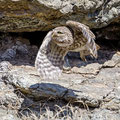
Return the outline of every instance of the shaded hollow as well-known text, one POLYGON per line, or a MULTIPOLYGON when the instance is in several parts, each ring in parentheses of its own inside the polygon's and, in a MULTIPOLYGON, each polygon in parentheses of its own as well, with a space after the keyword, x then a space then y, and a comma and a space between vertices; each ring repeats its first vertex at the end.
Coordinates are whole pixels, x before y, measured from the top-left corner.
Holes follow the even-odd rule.
POLYGON ((111 24, 103 28, 99 29, 93 29, 94 34, 96 35, 96 42, 102 46, 107 47, 105 48, 116 50, 120 50, 120 23, 111 23, 111 24))
MULTIPOLYGON (((29 60, 29 65, 30 64, 34 65, 34 62, 39 48, 42 43, 42 42, 44 38, 48 32, 49 31, 36 31, 34 32, 30 32, 12 33, 0 33, 0 44, 4 43, 1 50, 0 51, 0 56, 2 56, 7 49, 10 48, 16 44, 12 45, 8 42, 11 40, 12 41, 19 37, 24 40, 21 41, 23 41, 27 39, 28 42, 29 40, 30 45, 26 50, 25 46, 23 46, 16 51, 16 56, 13 55, 9 60, 14 60, 15 63, 13 64, 16 64, 16 61, 18 61, 18 59, 22 59, 23 62, 19 62, 23 65, 25 60, 28 62, 29 60), (32 48, 32 46, 37 46, 37 50, 36 48, 32 48), (22 55, 21 53, 22 51, 22 55), (17 60, 15 60, 16 58, 17 60), (22 50, 23 49, 25 50, 22 50)), ((95 42, 100 46, 100 50, 107 50, 107 52, 105 54, 105 55, 103 54, 105 52, 103 51, 98 51, 99 57, 98 55, 98 59, 102 59, 106 56, 110 56, 108 55, 107 55, 111 50, 114 51, 119 51, 120 47, 120 42, 119 37, 120 37, 119 33, 120 29, 119 30, 120 26, 117 24, 112 24, 107 27, 100 29, 92 29, 92 30, 96 36, 96 40, 95 42), (103 55, 101 58, 101 54, 102 56, 103 55)), ((74 53, 72 54, 71 54, 66 55, 70 58, 75 58, 80 59, 79 53, 74 53)), ((92 58, 88 56, 88 59, 86 60, 91 60, 93 62, 94 59, 90 59, 92 58)), ((5 58, 1 60, 8 60, 8 58, 5 58)), ((26 44, 26 43, 27 42, 23 43, 26 44)), ((108 58, 111 59, 111 58, 112 57, 108 58)), ((25 63, 26 64, 28 64, 28 63, 25 63)))

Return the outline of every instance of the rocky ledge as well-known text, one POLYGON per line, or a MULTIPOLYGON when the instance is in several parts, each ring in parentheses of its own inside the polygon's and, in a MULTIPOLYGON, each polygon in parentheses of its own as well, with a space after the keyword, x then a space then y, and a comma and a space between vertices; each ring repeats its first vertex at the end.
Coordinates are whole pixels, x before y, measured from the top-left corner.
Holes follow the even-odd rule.
POLYGON ((119 120, 120 118, 120 52, 110 49, 102 48, 98 52, 98 59, 93 59, 88 56, 87 58, 88 62, 84 62, 80 60, 77 54, 73 59, 72 54, 67 54, 70 61, 71 66, 72 66, 71 70, 64 70, 62 75, 59 79, 59 81, 54 80, 52 81, 46 80, 46 81, 41 78, 34 67, 34 63, 35 57, 37 53, 37 47, 31 46, 27 40, 21 41, 17 39, 11 41, 9 37, 9 47, 2 41, 4 48, 1 47, 0 60, 0 115, 3 120, 10 119, 8 120, 26 119, 30 120, 34 119, 35 120, 42 119, 42 120, 50 118, 51 119, 64 119, 60 117, 78 120, 80 119, 85 120, 112 120, 110 119, 119 120), (57 114, 54 113, 58 110, 57 114), (43 118, 41 118, 41 113, 42 115, 43 118))
POLYGON ((0 0, 0 32, 13 32, 12 35, 0 33, 0 119, 3 120, 66 120, 64 119, 73 120, 120 120, 120 51, 117 49, 120 48, 120 40, 119 42, 120 34, 120 0, 0 0), (89 26, 95 34, 98 42, 103 43, 99 51, 98 49, 98 59, 94 59, 87 55, 87 62, 83 62, 80 58, 78 53, 68 53, 67 57, 69 58, 70 64, 72 68, 68 70, 64 70, 61 76, 58 81, 54 80, 44 80, 40 77, 35 68, 34 65, 35 58, 39 47, 31 44, 40 44, 44 38, 45 32, 50 30, 58 26, 65 25, 66 20, 73 20, 78 21, 89 26), (29 39, 23 38, 24 34, 20 32, 28 32, 29 39), (44 31, 37 35, 32 35, 32 31, 44 31), (16 36, 15 32, 19 32, 16 36), (112 47, 107 47, 110 45, 112 47))

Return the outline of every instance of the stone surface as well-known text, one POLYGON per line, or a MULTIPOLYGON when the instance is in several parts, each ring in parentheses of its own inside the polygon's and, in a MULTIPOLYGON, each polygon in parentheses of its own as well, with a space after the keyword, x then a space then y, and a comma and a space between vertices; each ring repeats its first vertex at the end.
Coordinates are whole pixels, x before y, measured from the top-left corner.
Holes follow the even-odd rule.
POLYGON ((10 112, 9 112, 6 110, 0 109, 0 119, 3 120, 20 120, 14 113, 10 112))
MULTIPOLYGON (((13 65, 14 64, 17 64, 18 61, 20 66, 21 63, 21 65, 25 64, 24 65, 26 64, 33 65, 34 63, 35 58, 38 51, 38 47, 34 45, 30 45, 30 44, 29 40, 18 36, 19 37, 12 36, 8 34, 8 35, 6 34, 2 34, 4 35, 0 36, 0 45, 1 43, 0 52, 0 61, 11 61, 13 65)), ((2 67, 1 65, 1 69, 3 69, 2 67)), ((5 70, 5 67, 4 68, 5 70)))
POLYGON ((46 80, 46 81, 41 78, 38 73, 34 66, 34 62, 38 49, 36 46, 31 46, 28 40, 19 40, 23 38, 16 38, 8 37, 8 38, 1 40, 0 56, 4 54, 6 50, 11 49, 16 45, 16 53, 14 57, 9 59, 0 57, 0 119, 15 120, 25 120, 23 119, 30 120, 40 120, 40 116, 43 119, 50 119, 56 120, 57 117, 60 119, 64 118, 67 119, 80 120, 78 119, 87 120, 111 120, 109 119, 120 120, 120 52, 110 49, 106 49, 101 48, 98 52, 98 59, 94 59, 87 55, 87 62, 83 62, 78 56, 74 57, 69 55, 70 65, 73 67, 69 70, 63 71, 62 75, 59 79, 59 81, 53 80, 54 81, 46 80), (59 112, 55 114, 55 111, 59 112))
MULTIPOLYGON (((54 80, 52 81, 44 81, 38 74, 35 68, 34 67, 26 66, 15 66, 8 72, 2 75, 2 76, 8 83, 13 85, 20 89, 23 93, 25 93, 29 96, 36 99, 51 98, 61 98, 72 102, 81 100, 89 106, 94 107, 98 107, 111 92, 115 89, 115 85, 119 83, 120 73, 120 68, 115 66, 119 63, 120 57, 120 56, 116 54, 110 59, 112 60, 107 61, 100 65, 97 63, 85 64, 87 65, 80 68, 79 68, 74 69, 74 66, 69 73, 72 73, 67 75, 65 71, 60 79, 59 77, 59 81, 54 80), (114 64, 108 64, 108 62, 111 62, 114 61, 114 64)), ((79 65, 80 63, 80 59, 78 63, 79 65)))
POLYGON ((33 31, 39 31, 37 30, 43 31, 47 31, 55 27, 60 25, 64 25, 67 19, 68 20, 69 19, 78 21, 83 23, 87 25, 91 28, 99 28, 104 27, 108 25, 113 22, 118 23, 120 23, 119 19, 120 9, 120 1, 118 0, 105 0, 100 1, 96 0, 64 0, 66 1, 60 0, 36 0, 32 1, 24 0, 0 0, 0 31, 14 32, 33 31))
POLYGON ((120 118, 120 114, 114 111, 111 111, 104 109, 100 110, 95 110, 91 119, 92 120, 119 120, 120 118))

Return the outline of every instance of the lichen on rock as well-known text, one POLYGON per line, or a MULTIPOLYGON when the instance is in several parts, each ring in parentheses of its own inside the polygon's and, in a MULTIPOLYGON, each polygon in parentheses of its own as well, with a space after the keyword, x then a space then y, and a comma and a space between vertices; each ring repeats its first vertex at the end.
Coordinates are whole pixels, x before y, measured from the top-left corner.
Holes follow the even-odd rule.
POLYGON ((120 1, 118 0, 107 1, 89 0, 76 0, 78 1, 72 0, 68 0, 64 1, 60 0, 36 0, 32 1, 24 0, 0 0, 0 31, 18 32, 31 31, 47 31, 57 26, 64 25, 65 25, 66 20, 70 19, 78 21, 87 25, 91 28, 99 28, 104 27, 108 25, 112 22, 117 22, 115 21, 119 20, 119 16, 120 10, 119 11, 120 1))

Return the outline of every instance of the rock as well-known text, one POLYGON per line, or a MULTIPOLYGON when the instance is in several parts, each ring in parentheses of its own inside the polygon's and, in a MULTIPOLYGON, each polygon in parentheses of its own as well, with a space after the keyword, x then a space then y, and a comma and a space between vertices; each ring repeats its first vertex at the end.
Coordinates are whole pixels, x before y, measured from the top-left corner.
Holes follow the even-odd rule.
POLYGON ((2 54, 1 58, 4 60, 9 60, 15 58, 16 54, 16 46, 12 46, 14 47, 8 49, 2 54))
POLYGON ((111 68, 116 66, 120 64, 120 56, 119 52, 115 52, 117 53, 113 55, 111 60, 106 61, 103 65, 103 67, 111 67, 111 68))
POLYGON ((2 32, 2 36, 0 38, 0 45, 1 43, 0 52, 0 62, 4 60, 4 61, 8 61, 12 63, 10 64, 19 64, 19 65, 21 64, 32 65, 30 64, 34 65, 34 60, 35 62, 36 55, 38 51, 38 47, 34 45, 30 45, 30 44, 29 40, 24 38, 25 37, 14 36, 10 36, 10 35, 9 33, 7 37, 7 34, 3 34, 2 32), (21 62, 20 60, 21 58, 21 62))
POLYGON ((13 91, 15 91, 14 87, 10 84, 9 85, 5 79, 7 78, 4 77, 6 73, 12 69, 12 65, 7 61, 4 61, 0 63, 0 119, 3 120, 20 120, 17 115, 17 109, 20 109, 21 105, 23 101, 23 98, 18 97, 18 95, 13 91))
POLYGON ((30 44, 30 43, 29 39, 24 39, 26 38, 22 37, 18 36, 20 37, 16 37, 15 41, 16 39, 16 45, 24 45, 22 44, 29 46, 30 44))
POLYGON ((92 74, 94 75, 98 73, 99 71, 100 68, 101 70, 101 66, 103 66, 97 63, 92 63, 94 64, 89 64, 85 66, 81 66, 80 68, 76 67, 72 67, 74 68, 70 71, 74 73, 84 74, 88 75, 87 74, 93 75, 92 74))
POLYGON ((12 85, 6 83, 8 82, 4 80, 7 78, 3 77, 5 76, 0 74, 0 106, 2 106, 6 107, 10 109, 19 109, 21 106, 22 101, 23 103, 23 99, 18 97, 16 93, 14 93, 14 89, 15 90, 12 85))
POLYGON ((48 1, 40 0, 29 1, 23 0, 0 0, 0 27, 0 31, 12 32, 16 32, 35 31, 47 31, 57 26, 64 25, 67 19, 68 20, 69 19, 78 21, 87 25, 91 28, 99 28, 104 27, 110 24, 111 23, 115 22, 119 23, 119 16, 120 12, 119 8, 120 4, 119 0, 106 1, 90 0, 79 1, 71 0, 67 0, 65 1, 61 0, 55 1, 57 0, 46 0, 48 1))
POLYGON ((15 47, 16 53, 14 59, 9 59, 9 61, 4 61, 0 57, 0 115, 2 120, 21 120, 25 119, 27 120, 36 119, 36 120, 41 118, 46 119, 67 119, 80 120, 78 119, 87 120, 111 120, 109 119, 119 120, 120 116, 120 53, 112 50, 107 50, 102 49, 98 51, 98 59, 94 59, 87 57, 88 62, 84 62, 80 60, 76 53, 76 57, 72 57, 72 54, 68 54, 68 58, 70 59, 70 63, 72 67, 68 72, 64 71, 59 79, 60 80, 43 80, 39 75, 37 71, 34 66, 34 62, 36 54, 38 50, 36 45, 31 46, 27 39, 24 43, 20 40, 14 38, 14 41, 5 40, 10 44, 10 48, 8 45, 4 44, 3 49, 1 47, 0 56, 1 56, 9 49, 13 49, 13 51, 15 47))
POLYGON ((117 84, 119 84, 117 88, 116 88, 105 98, 103 103, 101 107, 104 108, 108 109, 109 110, 115 111, 120 110, 120 82, 117 84))
POLYGON ((99 81, 95 83, 91 83, 87 84, 88 83, 83 84, 82 82, 85 82, 86 80, 87 79, 81 76, 77 76, 73 74, 71 75, 62 75, 64 76, 60 78, 59 81, 53 80, 55 81, 45 81, 41 79, 36 70, 32 67, 27 67, 27 66, 23 68, 21 67, 14 67, 9 73, 5 74, 4 79, 5 77, 9 84, 12 84, 18 88, 24 93, 25 93, 29 96, 36 99, 51 98, 59 98, 64 99, 71 102, 83 100, 81 101, 85 102, 88 106, 97 107, 98 107, 102 101, 104 97, 108 95, 113 89, 114 88, 109 88, 108 86, 103 83, 99 83, 99 81))
POLYGON ((2 61, 0 64, 0 72, 4 72, 9 71, 12 67, 12 65, 7 61, 2 61))
POLYGON ((21 45, 17 47, 17 52, 20 54, 24 54, 22 55, 28 54, 28 49, 26 45, 24 44, 25 45, 21 45))
POLYGON ((120 114, 114 111, 110 111, 106 109, 101 109, 103 110, 96 110, 93 112, 93 116, 92 114, 91 120, 119 120, 120 116, 120 114))
MULTIPOLYGON (((90 107, 97 107, 101 106, 101 104, 105 102, 106 107, 108 103, 108 101, 106 105, 106 100, 111 93, 115 90, 116 85, 119 84, 120 72, 119 66, 117 66, 119 63, 119 59, 120 57, 118 53, 114 53, 109 51, 109 53, 105 51, 100 51, 104 53, 103 54, 101 53, 99 57, 102 61, 102 55, 105 56, 104 52, 108 54, 106 55, 110 57, 110 58, 106 57, 106 59, 104 56, 104 62, 99 63, 95 63, 99 60, 96 60, 92 63, 89 59, 85 66, 81 66, 80 68, 76 67, 71 68, 70 74, 63 73, 61 77, 60 76, 59 81, 54 80, 50 81, 51 80, 46 80, 46 81, 41 78, 37 72, 37 70, 32 66, 25 65, 19 66, 12 66, 11 69, 6 69, 4 73, 1 78, 2 80, 8 84, 12 85, 19 89, 23 93, 27 95, 27 96, 36 100, 46 99, 51 98, 57 99, 58 98, 63 99, 67 101, 76 102, 76 101, 82 103, 86 104, 90 107)), ((2 65, 4 69, 5 67, 3 66, 9 66, 6 62, 6 64, 1 63, 1 67, 2 65)), ((114 94, 115 99, 117 99, 117 95, 114 94)), ((37 47, 33 46, 30 48, 37 49, 35 48, 37 47)), ((81 62, 78 58, 78 63, 75 64, 78 64, 81 62)), ((21 58, 17 61, 21 63, 21 58)), ((117 102, 118 107, 119 109, 119 105, 117 102)), ((29 59, 24 59, 28 60, 29 63, 29 59)), ((73 59, 73 63, 74 65, 74 61, 73 59)))
POLYGON ((14 114, 14 111, 13 113, 11 112, 6 111, 8 110, 0 109, 0 116, 1 120, 20 120, 20 118, 16 117, 18 116, 14 114))

